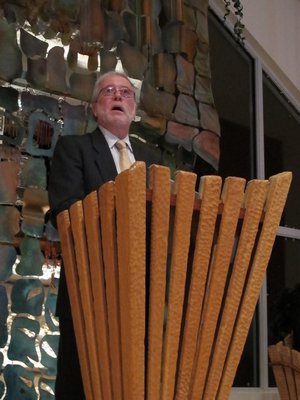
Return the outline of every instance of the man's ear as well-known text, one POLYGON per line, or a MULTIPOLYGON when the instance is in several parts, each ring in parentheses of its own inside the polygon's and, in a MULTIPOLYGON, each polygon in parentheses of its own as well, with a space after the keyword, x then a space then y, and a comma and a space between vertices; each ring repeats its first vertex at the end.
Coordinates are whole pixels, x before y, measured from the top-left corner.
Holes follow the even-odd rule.
POLYGON ((137 115, 136 116, 137 110, 137 104, 135 104, 134 113, 132 120, 133 121, 136 119, 137 115))
POLYGON ((95 117, 97 116, 96 113, 96 103, 94 102, 91 103, 91 108, 93 113, 95 117))

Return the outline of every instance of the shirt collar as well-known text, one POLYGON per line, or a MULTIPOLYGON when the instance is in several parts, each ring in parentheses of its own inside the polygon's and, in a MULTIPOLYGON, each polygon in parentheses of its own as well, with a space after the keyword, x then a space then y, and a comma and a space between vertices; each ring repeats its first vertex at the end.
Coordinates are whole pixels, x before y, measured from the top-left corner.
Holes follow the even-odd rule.
MULTIPOLYGON (((119 138, 105 128, 101 126, 99 126, 99 127, 105 138, 108 144, 110 149, 112 149, 115 145, 118 140, 120 140, 119 138)), ((122 139, 127 145, 131 151, 132 153, 132 148, 128 134, 126 137, 122 139)))

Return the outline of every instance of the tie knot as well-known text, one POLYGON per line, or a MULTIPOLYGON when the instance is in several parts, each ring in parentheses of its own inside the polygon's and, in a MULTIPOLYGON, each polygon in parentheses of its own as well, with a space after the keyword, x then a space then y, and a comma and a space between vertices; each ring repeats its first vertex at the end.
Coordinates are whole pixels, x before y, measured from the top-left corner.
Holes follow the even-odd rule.
POLYGON ((118 140, 116 143, 116 146, 118 150, 122 150, 127 148, 127 147, 126 143, 122 140, 118 140))

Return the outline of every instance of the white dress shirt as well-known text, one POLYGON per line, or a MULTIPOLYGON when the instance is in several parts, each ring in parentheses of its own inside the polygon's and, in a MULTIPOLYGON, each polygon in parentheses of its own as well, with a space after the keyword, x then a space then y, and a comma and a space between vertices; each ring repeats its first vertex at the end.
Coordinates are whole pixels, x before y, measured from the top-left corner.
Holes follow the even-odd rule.
MULTIPOLYGON (((99 126, 107 142, 114 160, 117 171, 120 173, 119 158, 119 151, 115 145, 119 138, 106 129, 101 126, 99 126)), ((130 141, 128 134, 124 139, 122 139, 126 144, 128 149, 128 153, 130 161, 133 163, 135 162, 135 159, 130 141)))

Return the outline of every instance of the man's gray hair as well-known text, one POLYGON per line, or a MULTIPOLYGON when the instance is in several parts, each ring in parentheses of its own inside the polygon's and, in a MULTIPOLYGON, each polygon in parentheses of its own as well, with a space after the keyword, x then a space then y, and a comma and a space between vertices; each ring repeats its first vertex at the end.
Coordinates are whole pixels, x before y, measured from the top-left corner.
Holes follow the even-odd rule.
POLYGON ((122 72, 114 71, 109 71, 99 76, 95 83, 92 95, 91 102, 92 103, 97 102, 98 97, 101 89, 101 83, 107 78, 113 76, 119 76, 125 78, 130 84, 132 88, 135 93, 135 97, 136 99, 138 98, 138 94, 137 89, 126 74, 122 72))

